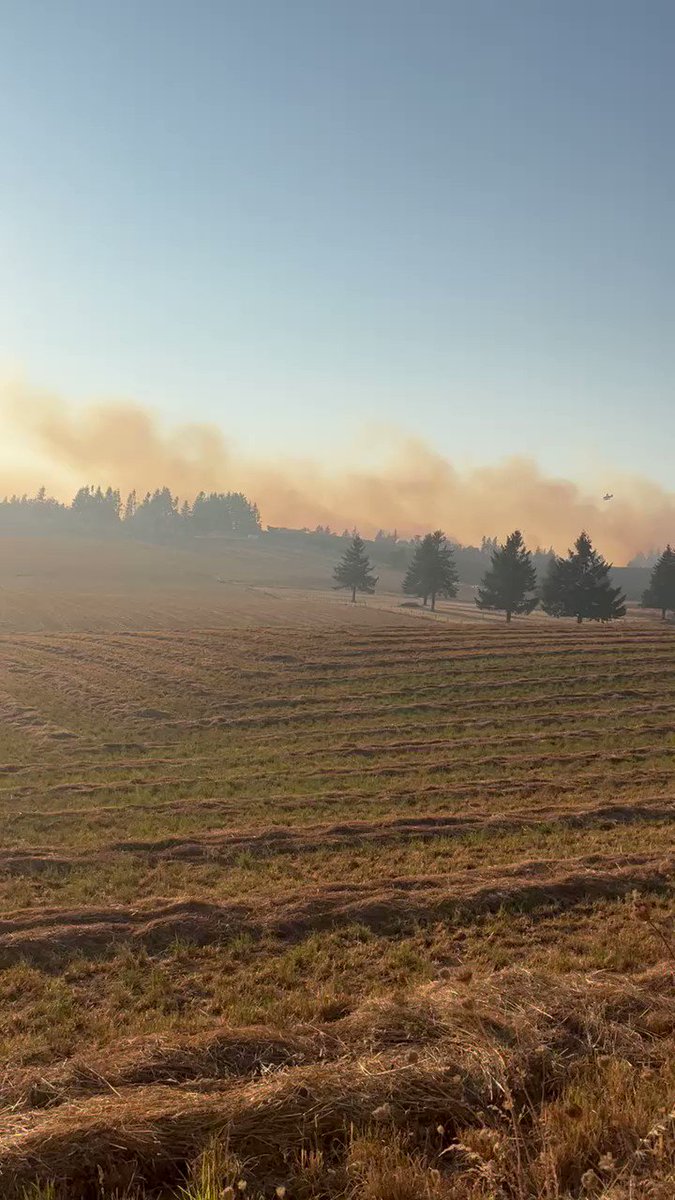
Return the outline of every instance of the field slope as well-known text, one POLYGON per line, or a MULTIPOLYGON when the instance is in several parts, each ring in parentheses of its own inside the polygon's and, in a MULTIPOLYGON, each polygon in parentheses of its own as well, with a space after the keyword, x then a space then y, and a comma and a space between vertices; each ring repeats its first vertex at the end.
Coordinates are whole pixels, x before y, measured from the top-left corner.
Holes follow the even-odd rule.
POLYGON ((0 635, 0 1037, 6 1066, 0 1081, 0 1192, 4 1197, 105 1196, 224 1197, 243 1180, 248 1196, 384 1200, 649 1196, 661 1200, 674 1195, 675 1008, 671 885, 674 864, 675 644, 671 630, 636 623, 605 630, 545 623, 449 625, 384 615, 369 623, 326 605, 331 618, 216 630, 0 635))

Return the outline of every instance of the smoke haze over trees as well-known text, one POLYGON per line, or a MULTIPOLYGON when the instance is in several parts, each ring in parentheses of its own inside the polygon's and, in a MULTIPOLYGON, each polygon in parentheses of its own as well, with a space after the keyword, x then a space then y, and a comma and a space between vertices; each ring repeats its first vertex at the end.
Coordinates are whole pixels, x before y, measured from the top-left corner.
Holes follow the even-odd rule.
MULTIPOLYGON (((192 500, 182 500, 166 486, 138 495, 133 491, 124 496, 118 488, 89 486, 78 489, 70 503, 64 503, 49 495, 43 486, 33 496, 23 495, 0 498, 0 535, 24 536, 72 535, 99 538, 129 537, 140 541, 155 542, 214 537, 261 537, 269 544, 292 550, 328 555, 335 561, 355 531, 343 528, 336 531, 321 523, 311 529, 263 526, 258 505, 240 492, 199 492, 192 500)), ((388 568, 404 575, 423 539, 419 536, 408 539, 399 538, 395 530, 379 529, 374 539, 364 539, 374 568, 388 568)), ((448 539, 461 583, 474 587, 480 584, 500 541, 493 536, 483 536, 478 545, 463 545, 452 535, 448 539)), ((612 568, 612 578, 620 583, 631 599, 640 599, 648 583, 648 570, 638 566, 631 568, 612 568)), ((553 557, 553 549, 538 547, 532 551, 532 561, 540 584, 553 557)))
POLYGON ((364 537, 373 537, 379 529, 397 529, 406 539, 435 527, 446 528, 457 542, 476 545, 487 530, 503 539, 513 528, 521 528, 529 545, 555 546, 560 553, 582 528, 589 528, 612 560, 624 563, 672 539, 675 525, 675 494, 645 479, 630 477, 597 480, 587 489, 571 480, 547 476, 532 460, 521 458, 469 467, 458 466, 431 445, 392 429, 380 431, 364 462, 341 455, 327 444, 325 460, 246 456, 233 447, 218 426, 198 424, 166 429, 147 408, 131 403, 112 403, 75 407, 58 397, 19 381, 0 383, 0 407, 12 453, 4 468, 5 492, 33 489, 42 481, 59 500, 72 493, 82 479, 104 479, 120 487, 123 498, 136 487, 139 495, 168 487, 174 495, 192 498, 200 491, 241 493, 255 497, 267 523, 297 528, 319 524, 339 530, 359 527, 364 537), (609 482, 614 495, 609 504, 601 499, 609 482), (15 464, 23 459, 20 474, 15 464))
POLYGON ((14 496, 0 500, 0 533, 78 533, 93 536, 120 533, 148 540, 162 540, 180 535, 230 534, 237 537, 260 533, 260 514, 256 504, 250 501, 241 493, 199 493, 192 503, 182 502, 166 486, 147 493, 139 499, 133 490, 123 502, 119 489, 86 486, 79 489, 70 504, 64 504, 47 495, 42 487, 35 496, 14 496))

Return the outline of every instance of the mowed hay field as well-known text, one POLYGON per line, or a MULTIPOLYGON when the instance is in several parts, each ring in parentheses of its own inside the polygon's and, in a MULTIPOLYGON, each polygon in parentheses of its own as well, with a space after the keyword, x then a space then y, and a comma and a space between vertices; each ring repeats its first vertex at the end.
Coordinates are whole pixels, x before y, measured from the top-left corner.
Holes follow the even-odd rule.
POLYGON ((351 624, 383 624, 377 610, 401 609, 401 572, 384 567, 380 572, 381 591, 389 592, 368 607, 361 603, 352 609, 345 593, 331 590, 334 555, 327 551, 279 546, 267 539, 202 538, 177 545, 152 545, 119 538, 11 537, 0 537, 0 633, 35 632, 102 632, 211 629, 304 624, 334 626, 337 620, 351 624))
POLYGON ((230 1200, 234 1194, 327 1200, 667 1198, 675 1195, 675 1001, 673 947, 675 644, 671 629, 634 622, 600 630, 557 623, 442 624, 400 617, 369 624, 334 622, 211 631, 0 636, 0 904, 0 1104, 0 1194, 4 1197, 175 1197, 230 1200))
MULTIPOLYGON (((474 586, 461 582, 457 601, 440 601, 435 615, 401 593, 403 570, 377 563, 378 586, 375 594, 350 605, 348 592, 332 588, 333 571, 340 547, 318 547, 309 538, 306 545, 282 544, 263 534, 260 538, 207 537, 190 539, 178 544, 147 544, 120 538, 5 536, 0 538, 0 633, 107 633, 156 631, 183 632, 237 628, 356 625, 379 627, 386 623, 406 623, 417 619, 460 622, 501 623, 501 614, 476 612, 474 586)), ((626 621, 655 622, 655 614, 639 609, 632 600, 626 621)), ((549 620, 539 609, 531 616, 529 624, 549 620)), ((629 582, 633 596, 637 585, 634 579, 629 582)))

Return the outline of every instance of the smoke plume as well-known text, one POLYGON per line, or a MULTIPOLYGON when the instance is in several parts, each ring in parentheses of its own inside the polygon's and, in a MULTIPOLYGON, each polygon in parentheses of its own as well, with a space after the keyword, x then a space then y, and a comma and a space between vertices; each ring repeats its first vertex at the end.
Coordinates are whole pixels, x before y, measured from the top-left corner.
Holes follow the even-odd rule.
POLYGON ((346 462, 327 466, 303 460, 268 461, 241 456, 226 440, 216 425, 186 425, 167 432, 149 411, 130 403, 100 403, 83 409, 72 407, 62 399, 15 382, 0 386, 0 410, 26 465, 19 490, 29 490, 44 483, 59 498, 68 498, 81 483, 94 482, 142 492, 166 485, 188 500, 201 490, 241 490, 257 501, 265 524, 299 527, 329 524, 335 530, 356 527, 367 537, 380 528, 397 530, 403 536, 439 528, 464 543, 476 543, 485 534, 503 537, 515 527, 523 529, 528 544, 565 549, 585 527, 600 550, 619 565, 637 552, 675 540, 675 495, 642 478, 623 478, 614 499, 604 503, 600 493, 591 496, 572 481, 546 477, 532 460, 523 457, 468 470, 460 469, 421 440, 392 433, 380 437, 380 465, 366 468, 346 462))

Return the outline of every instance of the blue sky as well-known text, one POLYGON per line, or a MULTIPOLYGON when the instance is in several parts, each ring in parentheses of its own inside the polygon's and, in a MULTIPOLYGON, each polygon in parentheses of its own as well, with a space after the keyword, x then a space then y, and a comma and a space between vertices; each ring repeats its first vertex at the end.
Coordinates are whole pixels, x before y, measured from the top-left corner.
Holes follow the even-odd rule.
POLYGON ((673 156, 675 7, 669 0, 465 0, 239 0, 0 0, 0 361, 22 367, 29 379, 80 401, 112 395, 152 405, 167 421, 214 420, 244 448, 326 455, 374 425, 388 423, 427 439, 459 464, 490 462, 515 452, 531 454, 549 471, 578 477, 630 468, 671 486, 675 434, 675 160, 673 156))

